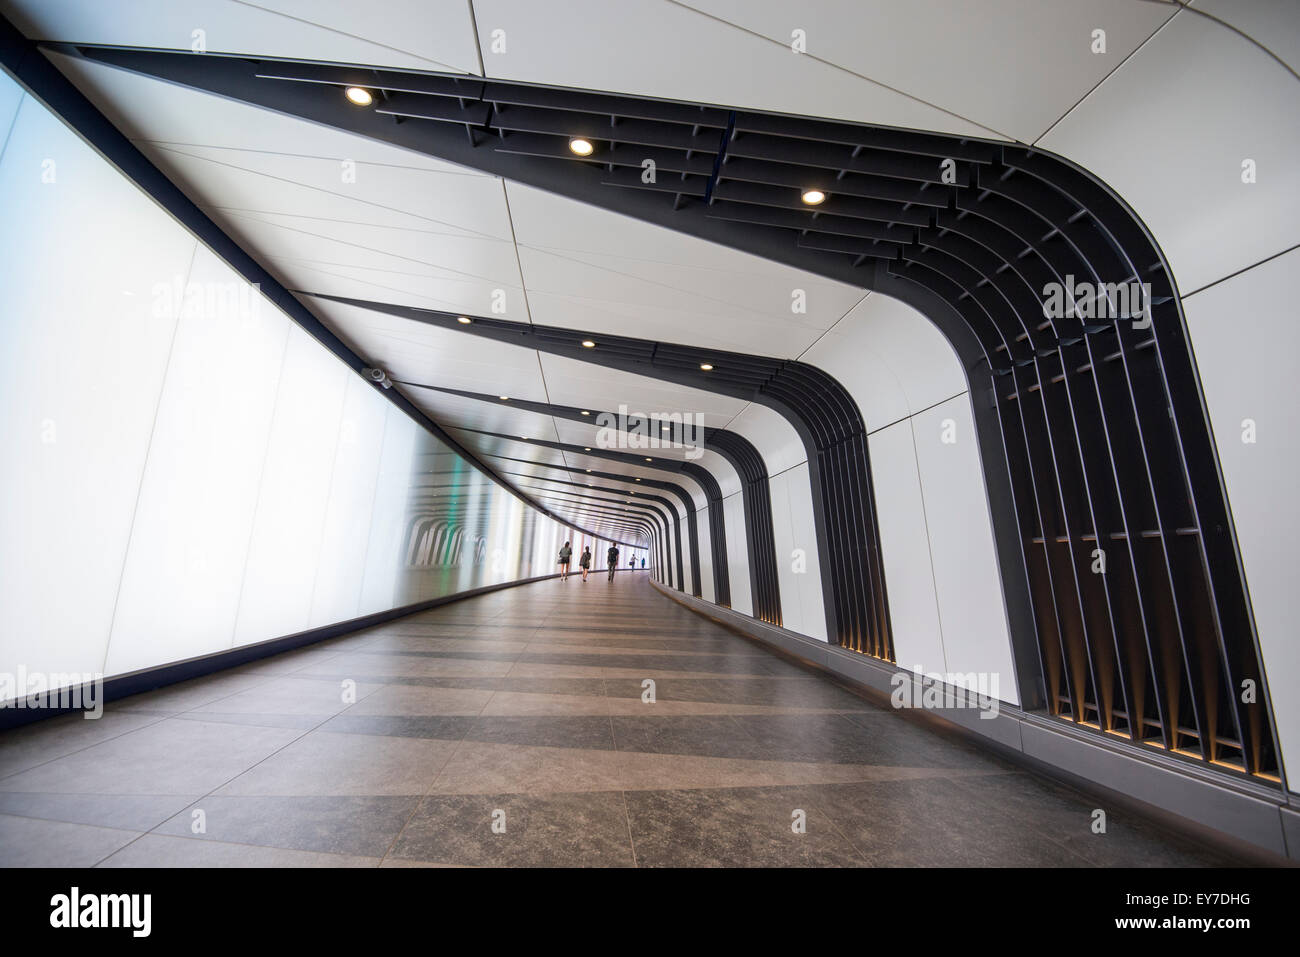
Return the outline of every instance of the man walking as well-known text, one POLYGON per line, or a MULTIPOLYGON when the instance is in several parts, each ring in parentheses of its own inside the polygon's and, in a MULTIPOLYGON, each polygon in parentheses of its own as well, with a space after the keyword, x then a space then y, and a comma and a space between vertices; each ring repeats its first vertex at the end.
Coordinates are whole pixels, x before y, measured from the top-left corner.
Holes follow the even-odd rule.
POLYGON ((619 559, 619 551, 616 545, 611 545, 607 553, 607 558, 609 573, 608 580, 612 582, 614 578, 619 559))

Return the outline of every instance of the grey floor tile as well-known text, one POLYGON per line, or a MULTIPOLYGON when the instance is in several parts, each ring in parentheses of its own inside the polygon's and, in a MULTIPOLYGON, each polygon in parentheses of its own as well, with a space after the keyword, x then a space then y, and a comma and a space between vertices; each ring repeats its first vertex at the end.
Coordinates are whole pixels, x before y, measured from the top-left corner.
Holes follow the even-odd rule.
POLYGON ((0 814, 0 867, 87 867, 92 866, 136 838, 139 833, 131 831, 0 814))
POLYGON ((396 842, 391 857, 481 866, 591 867, 632 866, 633 858, 624 803, 619 791, 574 794, 520 795, 515 794, 432 796, 425 799, 396 842), (494 821, 503 823, 504 832, 493 831, 494 821))

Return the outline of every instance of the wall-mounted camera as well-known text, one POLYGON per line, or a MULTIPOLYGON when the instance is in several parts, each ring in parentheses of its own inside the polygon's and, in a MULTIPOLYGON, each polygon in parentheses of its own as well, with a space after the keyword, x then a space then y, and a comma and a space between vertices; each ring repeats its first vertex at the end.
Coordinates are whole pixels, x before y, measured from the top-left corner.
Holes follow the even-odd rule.
POLYGON ((362 374, 370 380, 386 389, 391 388, 393 384, 387 373, 383 370, 378 368, 366 368, 362 370, 362 374))

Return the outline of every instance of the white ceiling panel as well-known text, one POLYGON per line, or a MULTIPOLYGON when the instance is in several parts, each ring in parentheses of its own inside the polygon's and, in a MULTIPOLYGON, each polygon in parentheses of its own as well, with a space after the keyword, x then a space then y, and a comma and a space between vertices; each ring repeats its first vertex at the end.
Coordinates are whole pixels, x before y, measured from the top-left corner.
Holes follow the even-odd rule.
POLYGON ((97 63, 48 51, 46 55, 129 138, 173 145, 220 147, 335 160, 352 159, 361 164, 433 170, 491 179, 484 174, 388 144, 356 136, 300 119, 97 63))
POLYGON ((726 427, 751 441, 762 457, 769 476, 778 474, 807 460, 806 449, 794 427, 781 415, 770 408, 756 403, 751 403, 726 427))
POLYGON ((642 338, 650 328, 660 340, 789 358, 797 354, 850 309, 864 295, 860 289, 619 214, 511 183, 508 188, 512 218, 534 322, 642 338), (803 290, 806 313, 794 313, 795 290, 803 290))
POLYGON ((1031 144, 1176 12, 1171 6, 1125 0, 984 0, 973 2, 946 0, 807 0, 684 0, 686 5, 787 47, 796 28, 805 31, 808 55, 954 113, 1013 139, 1031 144), (1093 30, 1105 30, 1105 53, 1093 53, 1093 30))
POLYGON ((362 356, 386 369, 392 378, 470 391, 512 395, 534 401, 547 401, 536 354, 533 350, 497 342, 344 304, 309 297, 305 300, 321 319, 362 356))
POLYGON ((1300 243, 1300 123, 1296 123, 1298 98, 1296 78, 1250 42, 1206 18, 1182 12, 1040 141, 1042 146, 1079 162, 1111 185, 1145 221, 1170 262, 1181 292, 1186 294, 1300 243), (1242 183, 1242 163, 1254 159, 1258 181, 1242 183))
POLYGON ((1193 15, 1197 11, 1204 11, 1262 43, 1295 71, 1300 72, 1300 9, 1293 0, 1194 0, 1193 15))
POLYGON ((455 427, 531 437, 553 441, 560 441, 551 416, 523 409, 508 402, 490 403, 430 389, 423 389, 403 383, 403 391, 418 406, 443 427, 455 427))
POLYGON ((475 0, 474 6, 486 76, 815 116, 978 136, 997 136, 995 131, 817 59, 792 52, 789 42, 775 43, 670 0, 568 0, 562 5, 523 0, 475 0))
POLYGON ((966 378, 954 350, 936 326, 911 306, 886 296, 871 293, 800 358, 833 376, 852 394, 871 432, 967 390, 966 378))
POLYGON ((627 404, 628 412, 649 415, 664 413, 703 414, 706 427, 722 427, 744 408, 746 401, 715 393, 706 392, 653 378, 620 371, 555 355, 543 354, 540 357, 552 403, 580 407, 589 407, 594 410, 617 412, 620 404, 627 404))
POLYGON ((0 10, 28 36, 43 40, 193 50, 196 30, 201 30, 206 51, 343 62, 437 71, 480 72, 468 4, 462 0, 371 0, 362 7, 350 0, 178 0, 2 0, 0 10))
POLYGON ((158 159, 172 168, 210 205, 300 215, 316 215, 348 222, 401 226, 451 238, 462 237, 496 241, 509 247, 511 232, 500 181, 492 178, 393 166, 344 168, 338 160, 197 146, 157 146, 158 159), (355 171, 355 182, 346 177, 355 171))
POLYGON ((634 447, 627 441, 627 434, 621 432, 612 437, 619 445, 609 445, 610 439, 606 438, 602 441, 602 428, 594 424, 589 425, 568 419, 558 418, 554 421, 561 442, 586 447, 599 448, 634 455, 640 454, 673 461, 694 461, 691 457, 695 452, 683 446, 673 447, 666 443, 670 442, 669 434, 652 428, 650 433, 658 433, 664 444, 660 448, 648 447, 642 449, 634 447))

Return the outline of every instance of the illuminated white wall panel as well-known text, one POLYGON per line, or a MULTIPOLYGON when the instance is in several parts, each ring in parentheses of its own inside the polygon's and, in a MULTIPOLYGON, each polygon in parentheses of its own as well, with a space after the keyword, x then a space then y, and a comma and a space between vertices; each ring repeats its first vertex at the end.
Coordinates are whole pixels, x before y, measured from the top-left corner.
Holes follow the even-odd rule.
POLYGON ((235 638, 236 645, 307 629, 341 422, 344 394, 350 371, 300 328, 294 327, 290 333, 283 363, 249 550, 235 638))
POLYGON ((0 73, 0 96, 13 126, 5 124, 0 169, 0 286, 5 300, 0 315, 0 431, 6 444, 0 475, 0 670, 101 671, 135 504, 176 321, 175 313, 155 315, 149 291, 159 277, 187 273, 195 244, 29 96, 14 110, 19 88, 0 73))
POLYGON ((360 614, 361 589, 365 571, 389 403, 376 393, 374 386, 358 376, 349 376, 347 380, 341 424, 321 544, 321 557, 315 580, 309 627, 355 618, 360 614))
POLYGON ((133 671, 155 664, 161 646, 176 660, 219 651, 231 647, 249 543, 290 322, 205 247, 199 247, 188 276, 160 282, 153 297, 160 309, 181 311, 155 419, 104 670, 111 674, 133 671))
POLYGON ((419 430, 415 423, 391 404, 386 411, 385 427, 372 514, 359 614, 367 614, 402 603, 397 591, 398 576, 404 566, 407 525, 407 498, 414 454, 419 430))

